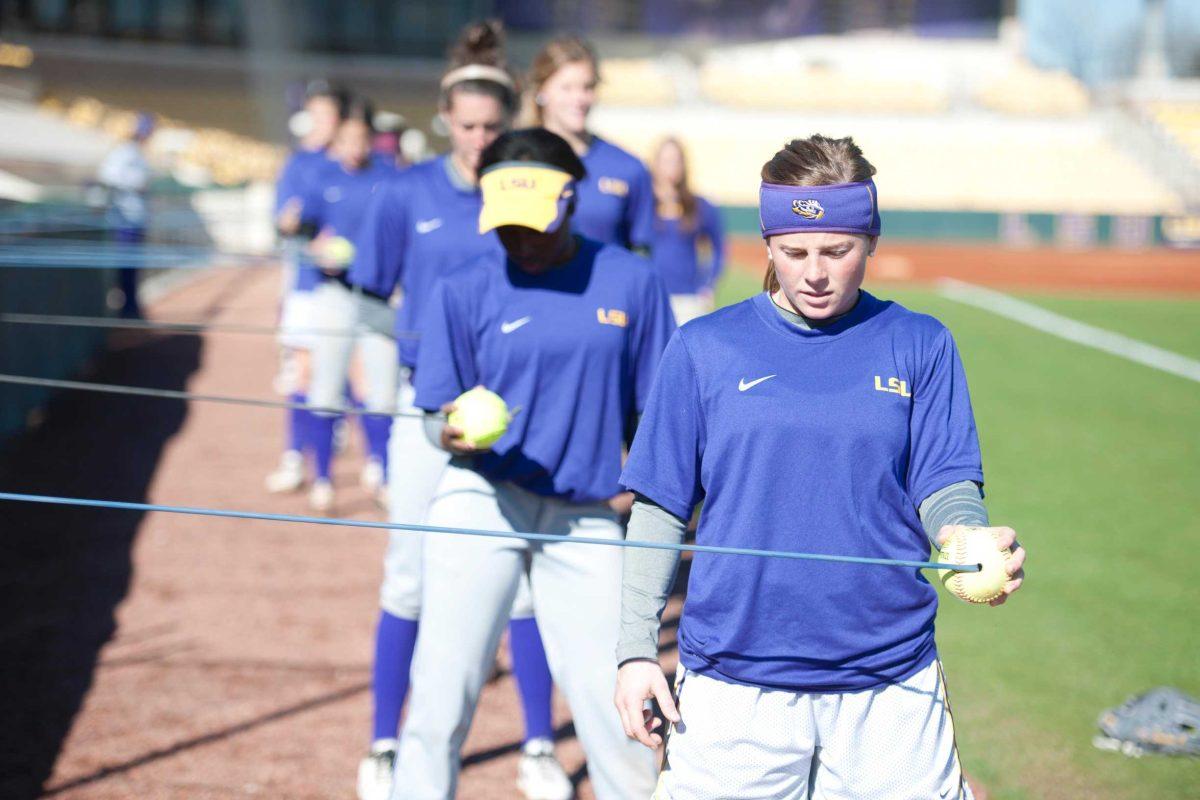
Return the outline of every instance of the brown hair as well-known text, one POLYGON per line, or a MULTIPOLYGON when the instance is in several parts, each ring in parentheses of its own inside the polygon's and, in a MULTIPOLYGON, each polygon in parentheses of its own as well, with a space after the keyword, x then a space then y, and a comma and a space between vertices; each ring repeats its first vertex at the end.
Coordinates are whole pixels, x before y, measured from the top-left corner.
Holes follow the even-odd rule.
MULTIPOLYGON (((867 181, 876 173, 876 169, 866 158, 851 136, 837 139, 816 134, 804 139, 794 139, 772 157, 762 168, 761 177, 764 182, 782 185, 801 186, 816 186, 867 181)), ((773 264, 769 263, 763 282, 763 289, 773 294, 779 287, 773 264)))
POLYGON ((536 96, 548 80, 563 67, 572 63, 587 63, 592 69, 595 76, 599 80, 599 60, 594 49, 585 39, 571 34, 553 39, 541 48, 533 60, 529 75, 530 92, 526 106, 525 119, 531 124, 539 126, 543 125, 543 116, 541 106, 536 103, 536 96))
MULTIPOLYGON (((464 67, 474 65, 493 67, 508 72, 505 52, 506 34, 502 21, 497 20, 487 20, 468 24, 448 50, 449 62, 446 75, 464 67)), ((496 99, 510 115, 516 112, 519 104, 519 95, 514 78, 511 86, 485 78, 470 78, 442 88, 439 99, 439 107, 444 110, 450 108, 454 95, 459 92, 485 95, 496 99)))
MULTIPOLYGON (((664 148, 671 146, 676 147, 679 151, 683 164, 683 170, 679 180, 673 187, 677 195, 677 199, 681 207, 680 226, 689 231, 694 230, 697 224, 698 213, 697 208, 697 199, 690 186, 687 164, 686 152, 682 143, 677 137, 669 136, 661 140, 655 150, 654 161, 656 163, 664 148)), ((661 217, 662 204, 656 193, 656 206, 661 217)), ((654 174, 656 187, 658 176, 654 174)))

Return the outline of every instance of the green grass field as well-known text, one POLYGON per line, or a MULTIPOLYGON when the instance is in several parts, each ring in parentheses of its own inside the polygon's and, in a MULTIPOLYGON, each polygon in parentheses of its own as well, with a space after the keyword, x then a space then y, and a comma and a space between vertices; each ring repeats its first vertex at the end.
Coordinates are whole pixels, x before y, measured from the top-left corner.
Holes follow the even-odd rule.
MULTIPOLYGON (((1029 551, 1027 585, 1004 608, 972 607, 944 595, 937 634, 954 705, 960 747, 967 770, 985 783, 994 800, 1045 798, 1200 798, 1200 760, 1146 756, 1135 760, 1091 746, 1098 712, 1152 686, 1169 684, 1200 697, 1200 384, 1057 338, 939 296, 932 290, 884 288, 875 293, 941 319, 954 333, 966 367, 983 450, 987 503, 993 523, 1014 526, 1029 551)), ((1024 294, 1020 297, 1061 314, 1200 359, 1200 300, 1132 300, 1024 294)), ((735 270, 724 280, 717 298, 724 305, 760 290, 757 281, 735 270)))

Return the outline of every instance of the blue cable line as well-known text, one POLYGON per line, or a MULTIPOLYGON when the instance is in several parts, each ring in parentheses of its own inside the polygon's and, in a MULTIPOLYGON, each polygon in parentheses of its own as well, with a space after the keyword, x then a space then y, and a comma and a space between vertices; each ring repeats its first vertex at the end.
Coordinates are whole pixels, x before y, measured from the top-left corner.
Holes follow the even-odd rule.
MULTIPOLYGON (((64 212, 9 214, 0 214, 0 233, 51 233, 73 231, 112 231, 122 229, 122 225, 112 222, 107 215, 107 209, 89 209, 76 212, 64 212)), ((204 214, 188 208, 167 210, 152 209, 147 227, 156 232, 196 230, 205 228, 211 223, 228 221, 241 222, 245 218, 234 211, 208 212, 204 214)))
POLYGON ((116 267, 147 269, 201 269, 230 262, 235 266, 271 265, 278 262, 280 255, 228 252, 206 245, 174 245, 103 242, 66 244, 73 240, 28 240, 30 241, 0 243, 0 267, 31 268, 110 269, 116 267))
POLYGON ((0 500, 67 506, 171 513, 191 515, 346 527, 408 531, 450 535, 461 535, 561 543, 565 542, 639 549, 651 549, 820 561, 970 572, 980 572, 980 564, 944 564, 936 562, 794 552, 718 546, 603 539, 571 535, 502 531, 317 517, 195 507, 99 500, 18 493, 0 492, 0 500))
POLYGON ((317 414, 377 417, 424 419, 426 413, 420 409, 406 410, 371 410, 352 406, 340 407, 323 407, 304 403, 222 395, 212 395, 195 393, 179 390, 43 378, 0 373, 0 384, 20 385, 100 393, 174 400, 208 402, 264 408, 310 411, 317 414))
POLYGON ((114 329, 144 330, 169 334, 222 333, 247 334, 278 336, 285 333, 315 336, 344 337, 357 337, 375 334, 398 340, 415 340, 421 338, 416 331, 383 332, 362 326, 350 329, 288 327, 283 329, 277 327, 238 323, 128 319, 109 317, 40 314, 0 313, 0 324, 37 325, 114 329))

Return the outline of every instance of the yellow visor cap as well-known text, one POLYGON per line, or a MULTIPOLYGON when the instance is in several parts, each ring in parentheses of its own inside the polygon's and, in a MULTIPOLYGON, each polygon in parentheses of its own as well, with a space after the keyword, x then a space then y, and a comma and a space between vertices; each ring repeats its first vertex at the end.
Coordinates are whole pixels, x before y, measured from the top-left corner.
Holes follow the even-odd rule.
POLYGON ((480 180, 483 202, 479 220, 479 233, 485 233, 505 225, 516 225, 543 232, 554 229, 564 216, 572 192, 567 189, 573 179, 570 174, 549 166, 528 162, 502 162, 487 169, 480 180))

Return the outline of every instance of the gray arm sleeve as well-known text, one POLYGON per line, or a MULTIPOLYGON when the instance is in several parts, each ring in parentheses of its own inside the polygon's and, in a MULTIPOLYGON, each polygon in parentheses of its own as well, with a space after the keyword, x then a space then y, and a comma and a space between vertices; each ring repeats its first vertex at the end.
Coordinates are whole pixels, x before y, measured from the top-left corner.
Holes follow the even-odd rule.
MULTIPOLYGON (((618 664, 635 659, 657 660, 660 623, 677 572, 680 556, 679 551, 636 548, 628 548, 624 551, 620 629, 616 655, 618 664)), ((688 524, 647 498, 638 495, 633 504, 626 536, 627 540, 678 544, 682 542, 688 524)))
POLYGON ((426 411, 423 420, 423 425, 424 433, 428 441, 436 448, 444 451, 441 441, 441 437, 442 431, 447 423, 445 417, 436 412, 430 412, 426 411))
POLYGON ((978 484, 969 480, 964 480, 945 487, 935 492, 920 503, 918 512, 928 538, 933 547, 937 549, 936 536, 944 525, 956 524, 985 526, 989 524, 988 513, 982 501, 982 493, 978 484))

